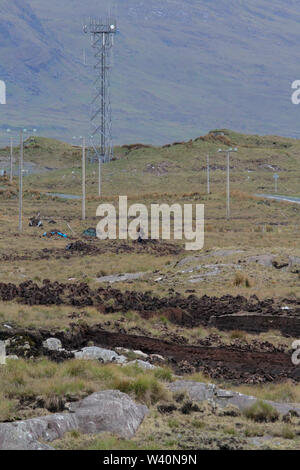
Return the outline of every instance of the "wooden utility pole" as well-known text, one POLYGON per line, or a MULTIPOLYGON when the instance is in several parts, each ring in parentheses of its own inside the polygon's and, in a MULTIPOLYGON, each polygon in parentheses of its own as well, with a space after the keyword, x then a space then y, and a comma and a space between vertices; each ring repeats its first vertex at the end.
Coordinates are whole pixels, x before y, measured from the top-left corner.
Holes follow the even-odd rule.
POLYGON ((82 220, 84 221, 86 218, 86 142, 85 137, 83 137, 82 144, 82 220))
POLYGON ((210 194, 210 169, 209 154, 207 154, 207 193, 210 194))
POLYGON ((19 167, 19 232, 22 232, 22 222, 23 202, 23 131, 21 131, 20 134, 20 146, 19 167))
POLYGON ((230 218, 230 153, 228 150, 227 155, 227 204, 226 215, 228 221, 230 218))
POLYGON ((11 135, 10 137, 10 182, 12 185, 13 181, 13 139, 11 135))

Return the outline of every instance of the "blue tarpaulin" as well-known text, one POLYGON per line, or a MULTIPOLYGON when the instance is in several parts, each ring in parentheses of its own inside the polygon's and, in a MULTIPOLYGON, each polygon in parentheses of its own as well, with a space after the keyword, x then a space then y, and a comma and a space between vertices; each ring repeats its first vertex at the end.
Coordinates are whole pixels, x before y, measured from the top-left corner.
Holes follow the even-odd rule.
POLYGON ((54 231, 50 232, 46 232, 42 235, 48 237, 52 236, 57 235, 64 238, 68 238, 69 237, 65 234, 59 231, 54 231))

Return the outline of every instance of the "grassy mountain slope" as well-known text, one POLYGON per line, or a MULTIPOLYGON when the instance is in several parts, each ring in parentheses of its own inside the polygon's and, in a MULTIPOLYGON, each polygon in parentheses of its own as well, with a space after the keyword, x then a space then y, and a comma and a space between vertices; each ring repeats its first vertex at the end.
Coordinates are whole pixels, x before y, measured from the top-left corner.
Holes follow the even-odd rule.
MULTIPOLYGON (((162 143, 196 136, 216 127, 235 128, 242 132, 274 134, 298 136, 298 107, 291 104, 291 82, 298 78, 300 16, 296 1, 243 1, 167 0, 162 3, 157 0, 130 0, 126 2, 116 0, 120 32, 116 41, 112 88, 114 115, 114 133, 117 142, 143 141, 153 143, 162 143)), ((50 5, 43 0, 12 0, 1 7, 0 33, 5 40, 0 52, 1 76, 8 81, 10 104, 2 112, 6 119, 2 119, 3 126, 14 123, 39 126, 41 133, 68 139, 75 133, 88 129, 88 103, 91 91, 92 69, 82 65, 82 49, 87 46, 88 64, 93 63, 88 39, 82 32, 82 24, 89 15, 101 15, 112 2, 91 0, 86 4, 78 0, 52 1, 50 5)))

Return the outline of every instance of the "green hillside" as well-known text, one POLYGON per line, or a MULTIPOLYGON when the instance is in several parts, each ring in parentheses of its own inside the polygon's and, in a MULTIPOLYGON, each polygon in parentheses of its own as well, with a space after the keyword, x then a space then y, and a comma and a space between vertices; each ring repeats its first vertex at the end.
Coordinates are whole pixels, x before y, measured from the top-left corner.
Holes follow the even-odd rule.
MULTIPOLYGON (((300 159, 300 141, 296 139, 274 136, 247 135, 224 129, 217 129, 193 140, 178 142, 161 146, 150 146, 137 144, 115 147, 115 160, 103 166, 103 197, 113 197, 123 194, 143 198, 152 195, 162 199, 166 193, 171 197, 194 193, 206 195, 206 155, 210 155, 210 164, 211 190, 212 194, 217 193, 224 205, 226 157, 218 152, 219 148, 238 147, 238 152, 231 155, 230 165, 231 173, 231 191, 242 191, 252 195, 256 193, 274 193, 274 173, 279 175, 278 187, 279 193, 294 196, 299 195, 300 159)), ((52 172, 46 171, 28 176, 25 183, 28 188, 43 192, 51 191, 74 194, 81 194, 81 149, 59 141, 31 136, 25 143, 24 161, 28 163, 32 163, 43 169, 51 168, 52 172)), ((97 181, 98 169, 97 164, 87 164, 87 196, 97 197, 97 181)), ((4 159, 9 149, 3 149, 0 154, 4 159)), ((18 158, 18 147, 13 151, 18 158)))

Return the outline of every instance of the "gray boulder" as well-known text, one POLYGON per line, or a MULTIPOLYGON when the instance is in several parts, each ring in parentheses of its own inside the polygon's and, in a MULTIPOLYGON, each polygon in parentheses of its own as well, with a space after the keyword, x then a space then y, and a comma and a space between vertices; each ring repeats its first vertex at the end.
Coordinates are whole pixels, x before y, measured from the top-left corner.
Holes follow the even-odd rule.
POLYGON ((123 282, 135 280, 137 280, 145 276, 146 272, 139 272, 135 273, 125 273, 121 274, 104 276, 96 279, 97 282, 105 283, 106 282, 110 283, 123 282))
POLYGON ((166 361, 166 359, 162 356, 158 354, 152 354, 151 353, 150 358, 153 362, 160 363, 165 363, 166 361))
POLYGON ((179 392, 186 391, 189 396, 191 400, 200 402, 213 400, 215 396, 216 386, 213 384, 209 384, 192 381, 179 380, 169 384, 169 389, 173 392, 179 392))
POLYGON ((136 353, 136 357, 137 356, 141 359, 148 359, 149 355, 139 350, 135 350, 133 351, 135 355, 136 353))
POLYGON ((76 359, 93 360, 101 360, 105 363, 111 362, 115 362, 121 364, 126 362, 127 360, 125 356, 118 355, 115 351, 105 349, 98 347, 93 346, 89 347, 85 347, 79 351, 73 351, 76 359))
POLYGON ((148 362, 141 360, 137 359, 127 363, 129 364, 126 365, 136 365, 146 370, 154 369, 158 368, 156 366, 148 362))
POLYGON ((114 391, 108 391, 98 392, 93 394, 79 402, 70 404, 70 411, 74 412, 78 420, 80 432, 93 434, 102 431, 115 433, 124 438, 132 437, 142 422, 148 412, 148 408, 144 405, 136 404, 128 395, 116 390, 114 391))
POLYGON ((51 351, 58 351, 62 349, 62 344, 60 340, 56 338, 49 338, 43 342, 43 347, 51 351))
POLYGON ((67 432, 77 430, 83 433, 99 433, 107 431, 119 435, 120 437, 129 438, 133 436, 148 412, 148 408, 143 405, 137 404, 127 395, 118 391, 112 390, 108 390, 96 393, 76 403, 72 403, 69 407, 71 413, 65 413, 55 414, 13 423, 0 423, 0 450, 50 450, 52 448, 46 444, 41 444, 39 440, 50 442, 60 438, 67 432))
POLYGON ((64 414, 55 414, 13 423, 4 423, 0 424, 0 450, 42 450, 51 449, 49 446, 39 443, 38 440, 51 441, 61 438, 64 434, 64 433, 78 428, 78 423, 76 415, 64 414))
MULTIPOLYGON (((222 408, 232 405, 236 407, 241 411, 245 410, 258 401, 257 397, 245 395, 241 393, 217 388, 217 386, 213 384, 209 384, 192 381, 177 380, 169 385, 169 389, 173 392, 185 391, 193 401, 207 401, 222 408)), ((267 400, 263 400, 264 402, 269 404, 281 414, 285 414, 292 410, 300 414, 300 406, 295 406, 294 404, 274 402, 267 400)))

